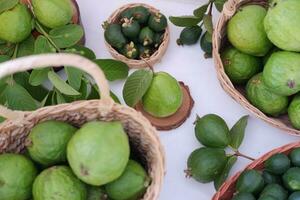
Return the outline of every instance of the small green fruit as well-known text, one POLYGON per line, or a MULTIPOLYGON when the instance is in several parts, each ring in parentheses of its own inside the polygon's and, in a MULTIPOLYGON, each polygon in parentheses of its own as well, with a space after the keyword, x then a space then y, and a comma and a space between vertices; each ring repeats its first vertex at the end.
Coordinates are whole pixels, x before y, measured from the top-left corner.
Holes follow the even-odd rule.
POLYGON ((155 14, 151 14, 151 15, 148 22, 148 26, 153 30, 156 32, 161 32, 165 30, 167 26, 167 19, 164 14, 158 13, 153 13, 155 14))
POLYGON ((116 180, 106 185, 105 188, 109 197, 110 198, 116 200, 137 200, 141 198, 145 192, 150 183, 150 179, 147 174, 144 168, 138 163, 136 161, 130 160, 125 170, 121 176, 116 180))
POLYGON ((108 200, 108 197, 105 191, 102 187, 90 186, 88 186, 87 191, 87 200, 108 200))
POLYGON ((150 13, 148 9, 142 6, 138 6, 133 8, 132 9, 132 17, 136 20, 141 24, 145 24, 148 20, 150 15, 150 13))
POLYGON ((119 18, 121 19, 119 20, 130 19, 133 17, 133 9, 131 8, 129 9, 128 9, 124 11, 121 13, 119 18))
POLYGON ((155 35, 153 31, 148 27, 144 27, 141 31, 139 35, 139 42, 144 46, 148 46, 153 44, 154 40, 154 35, 155 35))
POLYGON ((261 197, 264 196, 271 196, 275 198, 277 200, 286 200, 288 196, 288 193, 281 185, 277 184, 270 184, 266 186, 263 190, 260 195, 261 197))
POLYGON ((155 33, 154 38, 154 47, 157 48, 158 48, 163 41, 164 33, 155 33))
POLYGON ((291 164, 289 159, 286 155, 281 153, 277 153, 272 156, 265 161, 265 169, 271 173, 273 174, 280 175, 284 173, 290 168, 290 164, 291 164))
POLYGON ((24 40, 30 35, 32 27, 32 18, 30 13, 28 9, 25 5, 21 4, 17 4, 14 8, 6 11, 0 14, 0 39, 9 42, 14 43, 18 43, 24 40))
POLYGON ((300 165, 300 148, 296 148, 290 153, 289 157, 290 156, 291 161, 293 165, 299 167, 300 165))
POLYGON ((247 170, 243 172, 238 179, 236 186, 237 191, 242 192, 247 192, 255 194, 259 193, 263 188, 264 186, 264 180, 259 172, 255 170, 247 170))
POLYGON ((123 34, 121 29, 121 25, 117 24, 110 24, 105 28, 104 37, 105 35, 105 39, 110 45, 118 50, 120 50, 125 46, 127 41, 123 34))
POLYGON ((254 196, 250 193, 239 193, 235 195, 232 199, 233 200, 256 200, 254 196))
POLYGON ((264 182, 267 184, 281 184, 281 177, 273 174, 265 170, 264 170, 262 174, 263 178, 264 178, 264 182))
MULTIPOLYGON (((300 129, 300 96, 299 94, 295 96, 290 104, 288 108, 288 115, 291 122, 294 128, 299 129, 300 129)), ((299 167, 300 165, 300 159, 299 161, 299 167)))
POLYGON ((182 105, 183 95, 181 88, 177 80, 167 73, 163 72, 155 73, 151 84, 145 95, 143 96, 142 100, 142 104, 145 111, 154 116, 161 118, 170 116, 174 114, 180 107, 182 105))
POLYGON ((200 45, 201 49, 205 52, 208 57, 211 57, 212 51, 212 35, 208 32, 206 31, 202 36, 200 41, 200 45))
POLYGON ((139 54, 139 58, 144 59, 150 58, 153 52, 153 49, 151 47, 147 46, 146 47, 142 45, 139 44, 137 45, 139 54))
POLYGON ((125 45, 124 49, 122 50, 122 54, 128 58, 131 59, 135 59, 139 56, 139 52, 137 47, 133 42, 129 42, 131 43, 125 45))
POLYGON ((122 25, 122 31, 125 36, 129 38, 134 38, 138 37, 138 36, 140 32, 140 28, 141 30, 139 23, 137 21, 130 19, 125 18, 124 21, 124 23, 122 25))
POLYGON ((110 182, 120 177, 124 170, 129 159, 130 150, 128 138, 120 122, 89 122, 80 128, 70 140, 67 147, 67 156, 70 166, 79 179, 91 185, 100 186, 110 182))
POLYGON ((290 195, 288 199, 289 200, 299 200, 300 198, 300 192, 298 191, 299 192, 295 192, 290 195))
POLYGON ((192 45, 196 43, 199 39, 201 35, 202 31, 202 28, 200 26, 196 25, 197 26, 188 27, 184 28, 181 33, 180 36, 181 37, 177 40, 177 44, 180 45, 192 45))
POLYGON ((286 188, 292 191, 299 191, 300 189, 300 168, 296 167, 295 167, 288 169, 286 173, 282 176, 283 182, 286 188))

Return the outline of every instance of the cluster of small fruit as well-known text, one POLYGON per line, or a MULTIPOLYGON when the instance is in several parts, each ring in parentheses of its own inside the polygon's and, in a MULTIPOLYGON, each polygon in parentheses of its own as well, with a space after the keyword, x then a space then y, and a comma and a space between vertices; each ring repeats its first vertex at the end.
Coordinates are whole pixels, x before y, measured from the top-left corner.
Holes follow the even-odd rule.
POLYGON ((129 159, 130 153, 130 147, 128 137, 123 128, 121 122, 99 122, 101 121, 88 122, 78 129, 67 123, 58 121, 47 121, 38 124, 32 129, 26 140, 26 144, 27 151, 25 155, 17 154, 4 154, 0 155, 0 194, 1 200, 13 200, 11 199, 26 200, 32 198, 36 200, 65 199, 63 200, 103 200, 107 199, 122 200, 130 199, 136 200, 143 196, 151 181, 142 165, 133 160, 129 159))
POLYGON ((146 8, 142 6, 137 6, 126 10, 121 13, 117 22, 109 24, 106 22, 103 26, 105 30, 105 38, 108 43, 120 53, 130 59, 140 59, 149 58, 159 47, 163 40, 166 27, 167 27, 167 18, 161 13, 152 13, 146 8))
POLYGON ((263 170, 247 170, 242 173, 238 179, 236 184, 236 188, 237 192, 231 200, 256 200, 254 199, 263 200, 298 200, 300 197, 300 148, 295 148, 288 156, 281 153, 275 154, 265 161, 263 170))
POLYGON ((240 8, 236 14, 228 21, 227 32, 228 39, 232 46, 227 47, 221 54, 222 59, 226 73, 233 83, 239 85, 246 85, 246 95, 248 100, 255 106, 267 115, 273 116, 277 116, 288 113, 290 121, 295 128, 300 129, 300 96, 296 94, 300 91, 300 85, 299 80, 300 76, 299 72, 300 66, 300 46, 298 41, 300 40, 300 30, 298 24, 300 17, 300 2, 296 0, 280 0, 271 2, 267 11, 265 7, 258 5, 246 5, 240 8), (290 97, 294 97, 290 104, 290 97))

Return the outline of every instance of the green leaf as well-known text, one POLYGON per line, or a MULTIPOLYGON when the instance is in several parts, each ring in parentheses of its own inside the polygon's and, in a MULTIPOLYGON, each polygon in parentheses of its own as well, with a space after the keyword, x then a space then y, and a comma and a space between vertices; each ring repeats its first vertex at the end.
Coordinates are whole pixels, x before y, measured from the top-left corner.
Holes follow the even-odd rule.
POLYGON ((40 107, 42 107, 46 106, 46 103, 48 99, 50 94, 51 94, 52 91, 49 91, 49 92, 44 98, 41 102, 40 105, 40 107))
POLYGON ((42 69, 36 69, 32 70, 31 74, 30 72, 29 83, 33 86, 38 86, 42 84, 48 77, 48 73, 50 69, 48 68, 44 68, 42 69))
POLYGON ((66 101, 64 97, 60 92, 56 90, 55 92, 56 94, 56 100, 57 104, 62 104, 66 103, 66 101))
POLYGON ((170 16, 169 19, 174 25, 181 27, 188 27, 197 25, 202 19, 198 17, 192 16, 180 16, 176 17, 174 16, 170 16))
POLYGON ((56 89, 58 90, 63 94, 71 96, 76 96, 81 94, 73 88, 63 80, 53 71, 49 71, 48 73, 48 77, 51 82, 56 89))
POLYGON ((195 9, 193 13, 195 17, 197 17, 201 19, 202 20, 204 16, 204 15, 206 12, 209 5, 209 3, 204 5, 203 5, 196 9, 195 9))
POLYGON ((100 99, 100 96, 99 91, 97 85, 96 86, 95 84, 91 86, 91 90, 89 95, 87 99, 89 100, 96 99, 100 99))
POLYGON ((15 45, 10 43, 6 43, 4 44, 0 44, 0 55, 6 55, 11 57, 13 55, 14 51, 15 45))
POLYGON ((17 5, 19 1, 20 0, 0 0, 0 14, 6 11, 11 9, 17 5))
POLYGON ((34 52, 35 54, 50 53, 55 53, 56 51, 55 49, 50 43, 45 36, 40 35, 36 40, 34 46, 34 52))
POLYGON ((49 33, 49 36, 59 48, 67 48, 72 46, 76 44, 80 41, 84 34, 83 28, 79 25, 73 24, 69 24, 64 26, 52 29, 49 33))
POLYGON ((237 121, 235 125, 231 128, 230 133, 231 137, 231 141, 230 145, 232 148, 237 150, 239 148, 243 141, 245 133, 245 131, 248 121, 249 116, 247 115, 248 116, 244 116, 237 121))
POLYGON ((12 58, 6 55, 0 55, 0 63, 8 61, 12 58))
POLYGON ((81 86, 82 79, 83 73, 82 71, 76 68, 72 67, 65 67, 64 69, 67 75, 69 85, 73 87, 75 90, 79 90, 81 86))
POLYGON ((214 0, 214 4, 216 8, 219 12, 222 12, 224 4, 226 1, 227 0, 214 0))
POLYGON ((4 122, 6 119, 0 116, 0 123, 4 122))
POLYGON ((81 45, 75 45, 69 48, 65 49, 65 52, 70 53, 72 53, 80 55, 85 57, 91 60, 97 59, 96 58, 96 56, 94 52, 90 49, 81 45))
POLYGON ((18 50, 17 53, 17 57, 22 57, 34 54, 35 45, 35 41, 34 37, 30 34, 30 36, 26 39, 20 43, 19 44, 18 50))
POLYGON ((228 159, 226 164, 225 167, 222 172, 214 181, 214 185, 216 190, 218 190, 221 186, 226 180, 227 179, 231 169, 232 169, 233 165, 235 164, 237 160, 237 156, 230 156, 228 159))
POLYGON ((55 93, 54 91, 49 91, 48 95, 47 93, 47 98, 45 97, 47 99, 43 99, 44 106, 47 106, 52 105, 52 98, 55 93))
POLYGON ((203 23, 208 32, 211 34, 213 33, 213 27, 212 16, 210 15, 204 15, 203 19, 203 23))
POLYGON ((111 91, 110 90, 110 95, 111 97, 114 101, 115 102, 120 104, 121 103, 119 99, 116 94, 111 91))
POLYGON ((128 75, 129 67, 124 63, 123 62, 111 59, 98 59, 94 61, 102 70, 109 81, 112 81, 120 79, 125 79, 128 75))
POLYGON ((129 76, 125 83, 123 90, 123 97, 127 105, 132 107, 136 105, 142 98, 147 91, 151 84, 153 76, 153 72, 150 70, 142 69, 134 72, 129 76))
POLYGON ((51 104, 49 105, 57 105, 56 96, 56 92, 53 92, 51 98, 51 104))
POLYGON ((81 82, 81 86, 79 90, 79 91, 81 94, 81 95, 73 97, 71 98, 73 99, 69 99, 69 102, 80 100, 86 100, 88 96, 88 89, 89 81, 88 81, 84 79, 83 78, 81 82))

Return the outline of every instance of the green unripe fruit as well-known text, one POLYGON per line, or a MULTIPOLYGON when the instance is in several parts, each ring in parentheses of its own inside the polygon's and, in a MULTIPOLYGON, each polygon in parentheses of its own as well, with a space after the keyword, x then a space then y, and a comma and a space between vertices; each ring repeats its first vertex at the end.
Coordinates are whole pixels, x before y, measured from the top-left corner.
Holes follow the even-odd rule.
POLYGON ((136 59, 139 55, 139 51, 136 45, 132 42, 129 42, 131 43, 125 45, 124 49, 122 50, 122 54, 128 58, 131 59, 136 59))
POLYGON ((167 19, 164 14, 158 13, 154 13, 156 14, 151 14, 151 15, 148 22, 148 26, 153 30, 156 32, 161 32, 165 30, 167 26, 167 19))
POLYGON ((261 197, 264 196, 271 196, 275 198, 277 200, 286 200, 288 196, 288 193, 281 185, 277 184, 270 184, 266 186, 263 190, 260 195, 261 197))
POLYGON ((273 184, 277 183, 275 184, 280 184, 281 182, 281 177, 273 174, 265 170, 264 170, 262 174, 264 181, 266 184, 273 184))
POLYGON ((205 32, 201 38, 200 42, 200 46, 201 48, 206 54, 211 55, 212 53, 212 36, 209 32, 205 32))
POLYGON ((199 39, 201 35, 202 31, 202 29, 201 27, 197 25, 198 26, 187 27, 183 29, 180 35, 180 37, 177 41, 177 44, 180 45, 191 45, 196 44, 199 39))
POLYGON ((179 109, 182 104, 183 98, 183 94, 180 86, 177 80, 167 73, 163 72, 155 73, 151 84, 145 95, 144 95, 142 99, 142 103, 144 110, 153 116, 161 118, 170 116, 174 114, 179 109))
POLYGON ((300 168, 296 167, 295 167, 288 169, 286 173, 282 176, 283 182, 286 188, 292 191, 299 191, 300 189, 300 168))
POLYGON ((236 186, 237 191, 242 192, 247 192, 255 194, 259 193, 263 188, 264 186, 264 181, 261 174, 258 171, 254 170, 247 170, 243 172, 238 179, 236 186))
POLYGON ((239 193, 235 195, 232 199, 233 200, 256 200, 254 196, 250 193, 239 193))
POLYGON ((127 19, 131 19, 133 16, 133 9, 131 8, 132 9, 128 9, 124 11, 121 13, 119 18, 121 19, 119 20, 124 20, 126 18, 127 19))
POLYGON ((295 192, 290 195, 288 199, 289 200, 300 200, 300 192, 298 191, 299 192, 295 192))
MULTIPOLYGON (((288 108, 288 115, 291 122, 294 128, 299 129, 300 129, 300 96, 299 94, 295 96, 290 104, 288 108)), ((300 168, 300 158, 299 160, 299 162, 298 164, 300 168)))
POLYGON ((280 175, 286 172, 290 167, 290 162, 289 158, 285 154, 279 153, 277 154, 275 154, 269 158, 265 161, 265 169, 273 174, 280 175))
POLYGON ((141 29, 139 24, 138 22, 133 20, 129 20, 125 18, 124 21, 124 23, 122 25, 122 31, 125 36, 129 38, 134 38, 138 37, 139 33, 140 33, 140 29, 141 29))
POLYGON ((296 148, 290 153, 289 157, 290 156, 291 161, 293 165, 299 167, 300 165, 300 148, 296 148))
POLYGON ((105 191, 102 187, 88 186, 87 191, 87 200, 108 200, 108 199, 107 195, 105 191))
POLYGON ((143 46, 147 46, 152 45, 154 41, 154 37, 155 33, 148 27, 144 27, 141 31, 139 35, 139 41, 143 46))
POLYGON ((155 33, 154 38, 154 47, 157 48, 158 48, 163 41, 164 33, 155 33))
POLYGON ((121 50, 126 44, 126 39, 123 34, 121 29, 121 25, 117 24, 109 24, 105 29, 104 35, 105 37, 106 42, 110 44, 110 45, 118 50, 121 50))
POLYGON ((151 47, 147 46, 146 47, 142 45, 139 44, 137 45, 139 54, 139 58, 143 59, 150 58, 153 52, 153 49, 151 47))
POLYGON ((141 24, 146 24, 144 23, 148 22, 148 21, 150 14, 150 13, 148 9, 142 6, 139 6, 132 8, 132 17, 136 20, 141 24))

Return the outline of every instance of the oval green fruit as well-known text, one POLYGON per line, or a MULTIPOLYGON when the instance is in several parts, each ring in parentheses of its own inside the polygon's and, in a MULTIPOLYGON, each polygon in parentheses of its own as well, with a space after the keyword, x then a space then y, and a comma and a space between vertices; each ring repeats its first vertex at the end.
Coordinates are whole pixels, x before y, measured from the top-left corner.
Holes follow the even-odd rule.
POLYGON ((108 197, 105 190, 101 187, 92 186, 88 186, 87 191, 87 200, 108 200, 108 197))
POLYGON ((286 188, 292 191, 299 191, 300 189, 300 168, 296 167, 292 167, 294 168, 291 168, 282 176, 283 182, 286 188))
POLYGON ((272 173, 273 174, 279 175, 285 173, 290 167, 291 163, 287 155, 280 153, 276 153, 278 154, 275 154, 266 160, 264 165, 266 170, 272 173))
POLYGON ((122 54, 128 58, 131 59, 136 59, 139 55, 139 50, 137 46, 136 46, 134 42, 130 42, 130 43, 125 45, 122 51, 122 54))
POLYGON ((89 122, 80 128, 70 140, 67 147, 67 156, 70 166, 79 179, 91 185, 100 186, 110 182, 120 177, 124 170, 129 159, 130 150, 128 138, 127 134, 124 131, 122 124, 119 122, 89 122))
POLYGON ((187 173, 192 177, 199 182, 203 183, 207 183, 212 181, 218 177, 222 172, 227 162, 227 158, 224 150, 220 149, 208 148, 200 148, 192 152, 188 159, 187 163, 188 167, 187 173))
POLYGON ((127 20, 129 19, 124 19, 125 22, 122 25, 122 31, 125 36, 129 38, 134 38, 138 37, 138 36, 140 32, 140 28, 141 30, 139 23, 136 21, 131 19, 127 20))
POLYGON ((196 137, 200 143, 201 143, 205 146, 209 147, 224 148, 228 146, 230 142, 229 129, 225 121, 220 117, 214 114, 209 114, 204 116, 196 121, 195 132, 196 137))
POLYGON ((146 24, 144 23, 148 22, 148 21, 150 14, 150 13, 148 9, 142 6, 139 6, 132 8, 132 17, 136 20, 141 24, 146 24))
POLYGON ((157 48, 158 48, 163 41, 164 35, 164 33, 155 33, 154 38, 154 47, 157 48))
POLYGON ((148 58, 150 58, 153 52, 153 49, 152 48, 148 46, 144 46, 140 44, 137 44, 139 54, 139 58, 143 59, 148 58))
POLYGON ((152 115, 156 117, 167 117, 175 113, 180 107, 182 105, 183 95, 181 88, 177 80, 167 73, 163 72, 155 73, 151 84, 145 95, 143 96, 142 100, 142 104, 145 111, 152 115))
POLYGON ((241 8, 228 22, 227 30, 228 38, 232 45, 236 47, 239 50, 247 54, 255 56, 264 56, 272 48, 272 44, 267 37, 267 34, 265 33, 263 21, 267 13, 266 9, 264 7, 257 5, 246 5, 241 8))
POLYGON ((281 184, 281 177, 273 174, 265 170, 264 170, 262 174, 264 181, 267 184, 281 184))
POLYGON ((165 30, 167 26, 167 20, 166 16, 161 13, 155 13, 151 14, 149 18, 148 25, 150 28, 156 32, 161 32, 165 30))
POLYGON ((37 175, 37 171, 34 165, 30 160, 25 157, 21 155, 15 154, 2 154, 0 157, 0 200, 25 200, 29 199, 32 195, 31 190, 32 192, 32 185, 37 175))
POLYGON ((200 46, 201 48, 206 54, 211 55, 212 53, 212 35, 208 32, 206 31, 202 36, 200 42, 200 46))
POLYGON ((232 199, 233 200, 256 200, 254 196, 250 193, 239 193, 235 195, 232 199))
POLYGON ((21 4, 17 4, 15 7, 0 14, 0 39, 9 42, 14 43, 18 43, 24 40, 30 35, 32 28, 32 18, 30 13, 28 9, 25 5, 21 4))
POLYGON ((300 191, 296 192, 295 192, 290 195, 288 199, 289 200, 300 200, 300 191))
POLYGON ((275 198, 277 200, 286 200, 288 196, 288 191, 285 190, 281 185, 277 184, 270 184, 266 186, 261 193, 260 196, 271 196, 275 198))
POLYGON ((294 166, 300 167, 300 148, 297 148, 293 149, 289 156, 290 156, 291 161, 294 166))
POLYGON ((264 180, 262 176, 258 171, 254 170, 247 170, 243 172, 238 179, 236 186, 237 191, 242 192, 246 192, 256 194, 260 192, 263 189, 264 185, 264 180))
POLYGON ((145 170, 140 164, 133 160, 129 160, 129 161, 125 170, 121 176, 116 180, 106 185, 105 188, 109 198, 116 200, 137 200, 141 198, 150 184, 150 179, 147 174, 145 170))
MULTIPOLYGON (((293 99, 290 104, 288 108, 288 115, 291 122, 294 128, 299 129, 300 129, 300 96, 298 93, 293 99)), ((300 166, 300 162, 299 160, 299 164, 300 166)))
POLYGON ((286 112, 289 100, 288 101, 288 97, 284 96, 278 95, 269 90, 269 88, 264 84, 262 73, 256 75, 248 81, 246 88, 246 94, 247 98, 250 102, 252 104, 263 112, 270 115, 275 116, 279 115, 286 112))
POLYGON ((155 33, 148 27, 144 27, 141 31, 139 35, 139 42, 144 46, 149 46, 153 44, 154 40, 155 33))
POLYGON ((86 200, 86 187, 73 173, 69 167, 65 166, 54 166, 43 171, 38 175, 34 182, 33 187, 33 196, 34 200, 65 200, 69 199, 76 200, 86 200))
POLYGON ((202 31, 202 28, 200 26, 196 25, 197 26, 193 26, 184 28, 180 34, 180 38, 177 40, 177 44, 180 45, 192 45, 196 43, 199 39, 201 35, 202 31))
POLYGON ((106 42, 110 44, 110 45, 118 50, 121 50, 125 45, 127 41, 123 34, 121 29, 121 25, 117 24, 109 24, 106 28, 104 34, 106 42))
POLYGON ((232 83, 237 84, 242 84, 246 83, 249 79, 262 70, 261 62, 260 58, 243 53, 233 47, 228 47, 228 48, 224 50, 221 54, 221 56, 225 71, 228 76, 232 82, 232 83))

